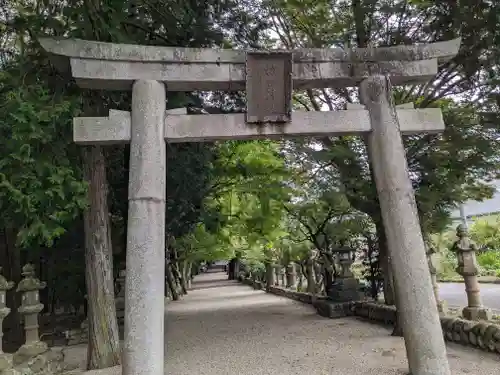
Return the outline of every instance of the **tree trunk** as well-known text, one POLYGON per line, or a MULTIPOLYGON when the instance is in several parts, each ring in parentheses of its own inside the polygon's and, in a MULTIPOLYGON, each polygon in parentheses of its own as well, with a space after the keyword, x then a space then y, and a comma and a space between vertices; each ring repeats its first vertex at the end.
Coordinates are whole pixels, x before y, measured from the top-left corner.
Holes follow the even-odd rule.
POLYGON ((384 280, 383 287, 385 304, 390 305, 395 305, 395 297, 393 281, 391 265, 390 264, 390 259, 389 250, 387 246, 387 242, 385 233, 385 229, 382 220, 376 222, 376 230, 378 239, 379 255, 379 261, 381 270, 383 274, 384 280))
POLYGON ((167 284, 171 294, 172 300, 175 301, 179 300, 179 294, 177 290, 171 268, 170 263, 166 264, 165 272, 167 284))
POLYGON ((16 287, 21 279, 21 249, 16 246, 17 236, 17 231, 11 228, 5 228, 0 231, 0 264, 4 266, 2 272, 3 276, 9 281, 15 282, 15 287, 6 292, 6 305, 11 307, 11 312, 5 319, 3 324, 4 330, 3 343, 4 341, 3 349, 8 352, 15 352, 24 342, 24 330, 21 313, 20 315, 17 309, 20 305, 21 301, 21 295, 16 292, 16 287))
POLYGON ((89 208, 84 212, 85 235, 85 244, 86 282, 88 301, 88 312, 89 334, 87 364, 87 370, 107 368, 120 364, 120 352, 119 333, 116 314, 114 295, 112 254, 109 215, 107 199, 107 187, 105 159, 101 146, 91 146, 83 148, 83 166, 85 177, 89 185, 89 208))
POLYGON ((390 260, 390 256, 385 234, 385 229, 381 220, 376 223, 376 228, 379 245, 379 259, 384 278, 384 294, 385 304, 390 305, 395 305, 396 309, 396 315, 397 317, 393 331, 391 335, 401 337, 403 336, 403 325, 401 324, 400 313, 399 314, 400 308, 396 290, 397 286, 393 276, 392 267, 390 260))
POLYGON ((333 274, 330 272, 325 268, 323 270, 323 282, 325 293, 328 296, 332 295, 331 294, 331 290, 333 282, 333 274))
POLYGON ((187 289, 186 285, 185 280, 179 269, 178 261, 176 259, 172 265, 172 270, 176 281, 180 288, 182 294, 185 295, 187 294, 187 289))
POLYGON ((175 247, 171 247, 169 254, 170 252, 173 256, 171 263, 174 276, 180 288, 182 294, 185 295, 187 294, 187 290, 186 281, 184 277, 184 272, 179 263, 179 259, 177 251, 175 247))
POLYGON ((239 263, 237 258, 233 258, 229 263, 229 270, 228 279, 231 280, 235 280, 238 278, 239 272, 239 263))
POLYGON ((391 269, 390 275, 393 281, 394 291, 394 297, 396 309, 396 320, 395 325, 393 331, 391 335, 394 336, 403 337, 403 324, 402 324, 400 311, 401 311, 398 297, 397 296, 397 289, 396 291, 397 286, 396 282, 392 276, 392 271, 391 269))
POLYGON ((192 262, 188 262, 187 272, 187 276, 186 281, 187 279, 187 285, 188 289, 191 289, 192 287, 193 273, 192 275, 193 268, 193 264, 192 262))
POLYGON ((190 261, 184 260, 182 263, 182 278, 184 281, 186 290, 189 290, 191 287, 191 273, 192 265, 190 261))

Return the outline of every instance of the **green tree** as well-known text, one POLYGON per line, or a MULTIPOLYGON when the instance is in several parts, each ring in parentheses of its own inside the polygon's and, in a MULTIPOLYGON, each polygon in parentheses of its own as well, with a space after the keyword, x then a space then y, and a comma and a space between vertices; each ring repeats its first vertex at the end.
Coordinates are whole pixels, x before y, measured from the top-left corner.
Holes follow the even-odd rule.
MULTIPOLYGON (((492 195, 492 189, 486 183, 498 174, 498 129, 493 124, 497 117, 497 106, 490 100, 497 86, 499 32, 497 26, 498 9, 485 2, 469 2, 444 8, 438 2, 400 1, 395 2, 358 0, 329 2, 324 1, 302 1, 269 2, 267 9, 278 37, 275 43, 285 48, 313 47, 320 48, 335 46, 345 48, 407 44, 450 39, 462 35, 462 47, 456 58, 440 66, 438 75, 428 84, 400 88, 395 94, 396 103, 413 101, 417 107, 440 106, 443 110, 447 129, 440 135, 415 135, 405 137, 405 146, 423 229, 427 232, 438 232, 448 224, 447 220, 456 203, 469 199, 483 199, 492 195), (450 101, 445 98, 451 95, 460 96, 460 100, 450 101)), ((361 137, 322 138, 310 142, 309 156, 334 171, 343 185, 347 197, 354 208, 369 215, 376 226, 386 277, 388 270, 384 230, 367 154, 367 141, 361 137)), ((352 89, 307 90, 295 96, 297 104, 308 110, 320 110, 324 107, 334 110, 357 99, 357 91, 352 89)), ((385 286, 390 287, 390 280, 386 278, 385 286)), ((393 294, 386 291, 386 296, 393 294)))
MULTIPOLYGON (((114 42, 161 45, 204 46, 243 44, 256 38, 263 24, 257 17, 259 11, 243 2, 195 1, 187 5, 161 1, 147 1, 138 6, 137 2, 107 1, 71 1, 62 3, 18 1, 1 4, 7 19, 2 20, 3 40, 9 54, 28 60, 32 68, 28 73, 19 69, 13 74, 24 91, 47 95, 52 101, 58 95, 63 98, 60 103, 56 100, 50 104, 63 106, 65 100, 76 104, 67 110, 68 118, 62 121, 55 121, 54 115, 49 124, 60 131, 82 110, 87 115, 101 115, 110 108, 128 109, 130 100, 129 93, 86 92, 77 88, 65 77, 60 77, 56 71, 49 68, 47 59, 40 50, 36 40, 38 36, 54 36, 114 42), (38 93, 36 85, 41 86, 38 93)), ((89 297, 89 309, 90 331, 88 368, 109 367, 119 362, 119 347, 113 298, 110 228, 107 204, 108 196, 106 155, 100 147, 90 147, 83 150, 83 167, 85 178, 89 183, 89 208, 84 213, 86 228, 87 290, 89 297)), ((118 201, 126 201, 127 168, 127 148, 114 148, 111 154, 112 166, 120 166, 119 170, 109 173, 112 182, 111 203, 113 222, 123 238, 126 222, 126 207, 118 201)), ((43 238, 49 242, 62 233, 61 224, 64 215, 71 216, 72 202, 61 199, 67 206, 67 211, 55 211, 59 216, 38 223, 35 215, 31 215, 26 221, 30 228, 25 230, 25 219, 16 211, 22 224, 18 227, 31 238, 43 238)), ((196 190, 192 189, 189 196, 176 196, 168 208, 184 206, 179 212, 187 215, 177 227, 182 234, 193 230, 196 216, 202 214, 196 201, 196 190)), ((66 161, 78 167, 78 155, 69 156, 65 154, 70 149, 75 150, 73 146, 54 142, 53 146, 59 148, 56 154, 61 164, 66 161)), ((192 171, 191 177, 205 176, 207 172, 194 168, 200 159, 196 155, 197 150, 194 146, 188 153, 191 161, 188 170, 192 171)), ((25 191, 38 196, 51 193, 49 187, 32 184, 25 191)), ((46 117, 51 115, 47 108, 34 106, 35 111, 46 117)), ((24 146, 19 153, 24 159, 29 156, 29 148, 24 146)), ((6 202, 12 202, 12 194, 20 194, 11 187, 6 186, 10 189, 6 202)), ((32 124, 34 131, 44 122, 34 118, 32 124)), ((77 183, 86 194, 81 177, 75 175, 77 183)), ((169 165, 184 168, 176 157, 169 165)), ((44 158, 52 158, 48 145, 44 151, 44 158)), ((170 168, 168 176, 181 176, 170 168)), ((83 207, 76 207, 76 215, 80 214, 83 207)), ((206 183, 206 177, 198 179, 201 184, 206 183)), ((31 103, 21 103, 30 110, 31 103)), ((17 175, 24 175, 24 170, 17 170, 17 175)), ((25 205, 31 202, 19 198, 25 205)), ((211 159, 209 146, 206 156, 211 159)), ((182 104, 183 99, 180 95, 177 101, 182 104)), ((59 197, 51 204, 57 206, 59 197)), ((10 120, 5 123, 9 126, 13 124, 10 120)), ((12 206, 18 211, 17 203, 12 206)), ((171 95, 170 104, 175 101, 171 95)))
MULTIPOLYGON (((44 80, 34 77, 37 66, 23 57, 10 58, 0 72, 0 207, 2 214, 0 221, 0 242, 6 244, 0 256, 6 277, 16 282, 20 282, 21 272, 22 249, 43 245, 50 246, 71 227, 72 223, 86 206, 86 185, 82 180, 76 148, 70 145, 72 116, 76 112, 77 104, 73 98, 56 94, 47 89, 44 80)), ((23 332, 19 314, 14 311, 6 321, 6 340, 15 348, 23 343, 23 332)), ((7 294, 9 306, 18 306, 20 302, 18 293, 12 291, 7 294)))

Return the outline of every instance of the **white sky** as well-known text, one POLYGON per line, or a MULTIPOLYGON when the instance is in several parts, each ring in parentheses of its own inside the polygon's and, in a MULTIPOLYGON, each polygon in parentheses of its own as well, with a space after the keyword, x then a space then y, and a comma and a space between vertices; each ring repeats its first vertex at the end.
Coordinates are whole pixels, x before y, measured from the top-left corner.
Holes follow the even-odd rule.
MULTIPOLYGON (((500 211, 500 180, 497 180, 493 183, 496 185, 497 191, 493 198, 482 202, 472 201, 467 201, 464 206, 466 216, 472 216, 481 215, 498 212, 500 211)), ((459 210, 457 210, 452 212, 451 217, 454 218, 459 218, 460 216, 459 210)))

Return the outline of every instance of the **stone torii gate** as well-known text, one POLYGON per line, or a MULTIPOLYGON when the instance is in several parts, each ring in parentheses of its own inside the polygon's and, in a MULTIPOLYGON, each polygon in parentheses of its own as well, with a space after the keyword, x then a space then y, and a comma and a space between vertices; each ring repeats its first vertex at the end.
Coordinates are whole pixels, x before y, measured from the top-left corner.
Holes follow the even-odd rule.
POLYGON ((392 102, 391 86, 426 82, 437 73, 438 63, 452 58, 458 51, 460 40, 423 45, 346 50, 336 49, 302 49, 291 51, 250 52, 230 50, 179 48, 115 44, 78 40, 41 39, 41 45, 52 55, 54 64, 64 71, 69 71, 81 88, 112 90, 132 90, 132 112, 110 110, 109 116, 100 118, 84 117, 74 119, 74 141, 81 144, 131 143, 127 245, 125 339, 122 374, 127 375, 161 375, 164 369, 164 293, 166 150, 165 142, 183 142, 311 136, 332 136, 348 134, 369 133, 370 153, 398 292, 410 371, 414 375, 450 375, 449 367, 418 217, 401 134, 443 131, 444 123, 439 109, 414 109, 411 104, 396 108, 392 102), (247 90, 247 110, 245 114, 187 115, 184 109, 166 110, 166 85, 169 91, 247 90), (292 111, 292 89, 359 86, 364 106, 349 106, 347 110, 324 112, 292 111))

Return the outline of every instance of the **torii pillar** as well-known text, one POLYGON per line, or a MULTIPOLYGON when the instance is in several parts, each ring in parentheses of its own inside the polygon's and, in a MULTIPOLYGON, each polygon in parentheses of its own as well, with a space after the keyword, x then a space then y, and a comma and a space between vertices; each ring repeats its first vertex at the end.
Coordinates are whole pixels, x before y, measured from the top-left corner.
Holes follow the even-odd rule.
POLYGON ((360 86, 360 95, 369 112, 371 125, 373 129, 369 136, 370 154, 379 201, 391 258, 391 264, 397 284, 396 291, 399 303, 398 309, 403 323, 403 333, 410 370, 415 375, 450 375, 450 370, 441 325, 427 260, 426 251, 419 220, 413 187, 409 176, 408 167, 396 109, 393 100, 390 79, 382 75, 374 75, 364 80, 360 86))
POLYGON ((126 252, 127 265, 125 305, 125 322, 124 335, 125 339, 123 359, 123 374, 148 375, 164 373, 164 333, 165 243, 166 157, 166 145, 163 137, 165 118, 166 94, 164 84, 154 80, 139 80, 133 83, 132 94, 130 163, 129 172, 127 241, 126 252))

